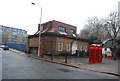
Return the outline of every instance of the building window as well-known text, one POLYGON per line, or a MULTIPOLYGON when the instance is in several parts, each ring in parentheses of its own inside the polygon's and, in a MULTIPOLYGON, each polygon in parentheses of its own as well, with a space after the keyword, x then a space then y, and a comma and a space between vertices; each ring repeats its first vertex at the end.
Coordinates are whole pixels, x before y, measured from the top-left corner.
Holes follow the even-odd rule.
POLYGON ((86 53, 87 49, 87 46, 85 45, 84 44, 83 49, 86 53))
POLYGON ((72 33, 72 34, 76 32, 74 30, 70 29, 70 33, 72 33))
POLYGON ((66 30, 66 28, 61 26, 58 26, 58 30, 60 34, 64 34, 67 35, 66 30))
MULTIPOLYGON (((43 34, 48 28, 49 26, 49 23, 48 23, 41 25, 41 30, 43 34)), ((40 26, 39 29, 37 30, 40 30, 40 26)))
POLYGON ((27 34, 27 31, 25 31, 25 34, 27 34))
POLYGON ((12 35, 12 43, 16 43, 17 41, 17 36, 16 35, 12 35))
POLYGON ((66 28, 61 26, 59 26, 58 29, 60 32, 66 32, 66 28))
POLYGON ((82 51, 83 47, 81 44, 79 47, 80 51, 82 51))
POLYGON ((23 43, 26 43, 27 42, 27 38, 29 37, 23 37, 23 43))
POLYGON ((69 42, 66 46, 66 51, 69 52, 70 50, 70 46, 69 42))
POLYGON ((76 37, 75 30, 71 29, 70 28, 70 33, 75 37, 76 37))
POLYGON ((43 25, 43 30, 47 29, 49 24, 48 23, 46 24, 43 25))
POLYGON ((63 51, 63 43, 58 43, 58 51, 63 51))

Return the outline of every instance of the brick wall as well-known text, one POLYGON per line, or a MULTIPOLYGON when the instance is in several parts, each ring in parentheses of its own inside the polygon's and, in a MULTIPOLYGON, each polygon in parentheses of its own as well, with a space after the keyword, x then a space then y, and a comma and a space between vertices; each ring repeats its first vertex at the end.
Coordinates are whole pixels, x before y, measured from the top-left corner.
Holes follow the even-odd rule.
MULTIPOLYGON (((48 36, 44 36, 46 37, 42 37, 41 40, 41 44, 40 48, 42 48, 40 50, 41 54, 44 54, 48 51, 52 52, 50 53, 54 55, 64 53, 66 52, 66 47, 68 43, 71 45, 70 48, 70 52, 68 53, 71 53, 72 49, 72 44, 74 40, 75 42, 75 40, 67 38, 56 37, 48 36), (63 43, 63 51, 58 51, 58 45, 59 43, 63 43)), ((29 52, 29 47, 38 47, 38 37, 33 37, 35 38, 31 38, 28 40, 27 49, 28 54, 29 52)), ((90 45, 86 42, 84 42, 77 40, 77 45, 78 47, 76 48, 80 49, 79 45, 80 47, 80 45, 85 46, 86 46, 86 51, 88 51, 88 45, 90 45)))
MULTIPOLYGON (((73 41, 74 41, 76 40, 66 38, 62 38, 58 37, 55 39, 57 39, 56 42, 56 54, 58 54, 66 52, 66 46, 69 42, 71 46, 70 50, 70 54, 72 50, 72 45, 73 41), (63 51, 59 52, 58 49, 58 43, 63 43, 63 51)), ((87 53, 88 51, 89 44, 86 42, 84 42, 77 40, 77 49, 80 50, 80 47, 78 46, 82 45, 83 46, 82 50, 86 50, 87 53), (86 46, 86 49, 83 48, 86 46)))
POLYGON ((30 38, 29 41, 29 47, 38 47, 38 43, 39 45, 38 41, 38 37, 34 37, 36 38, 30 38))
MULTIPOLYGON (((59 54, 67 52, 66 51, 66 46, 69 42, 70 43, 70 45, 73 40, 65 38, 63 38, 57 37, 59 38, 55 38, 57 39, 56 42, 56 54, 59 54), (61 51, 58 51, 58 45, 59 43, 63 43, 63 51, 59 52, 61 51)), ((71 47, 70 50, 72 50, 71 47)))

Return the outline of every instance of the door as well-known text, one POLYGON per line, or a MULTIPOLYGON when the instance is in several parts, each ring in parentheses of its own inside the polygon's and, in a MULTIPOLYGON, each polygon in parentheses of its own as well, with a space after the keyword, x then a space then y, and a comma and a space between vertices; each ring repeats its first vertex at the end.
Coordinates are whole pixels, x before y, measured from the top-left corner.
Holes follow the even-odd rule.
POLYGON ((72 54, 76 54, 77 46, 77 41, 74 41, 72 44, 72 54))

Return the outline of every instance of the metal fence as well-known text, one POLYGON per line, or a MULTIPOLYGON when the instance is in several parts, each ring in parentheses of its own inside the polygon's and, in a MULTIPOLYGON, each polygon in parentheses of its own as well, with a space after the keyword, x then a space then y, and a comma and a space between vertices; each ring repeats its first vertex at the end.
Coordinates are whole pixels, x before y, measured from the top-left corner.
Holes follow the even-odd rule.
POLYGON ((26 44, 19 44, 13 43, 9 43, 7 44, 3 44, 5 45, 11 48, 12 48, 23 51, 25 52, 26 50, 26 44))

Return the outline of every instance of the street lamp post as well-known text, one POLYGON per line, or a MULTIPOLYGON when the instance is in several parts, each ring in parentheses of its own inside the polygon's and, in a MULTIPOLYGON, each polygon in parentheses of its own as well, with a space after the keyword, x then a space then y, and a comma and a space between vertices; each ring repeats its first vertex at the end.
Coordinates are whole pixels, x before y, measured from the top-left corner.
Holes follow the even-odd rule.
POLYGON ((42 14, 42 7, 32 2, 31 4, 35 5, 39 7, 40 7, 40 12, 41 10, 40 15, 40 22, 39 35, 39 41, 38 44, 39 42, 38 47, 38 56, 40 56, 40 47, 41 41, 40 43, 41 35, 41 26, 42 14))

